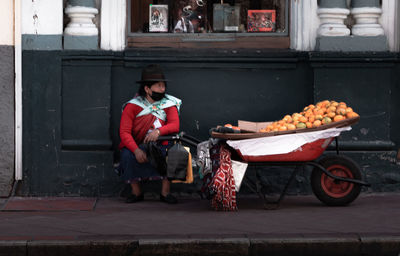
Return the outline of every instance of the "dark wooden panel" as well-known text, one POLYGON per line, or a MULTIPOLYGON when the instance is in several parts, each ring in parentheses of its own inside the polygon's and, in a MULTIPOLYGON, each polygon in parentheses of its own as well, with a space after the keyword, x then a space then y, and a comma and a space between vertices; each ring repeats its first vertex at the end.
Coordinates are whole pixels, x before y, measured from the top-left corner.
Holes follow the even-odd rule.
POLYGON ((63 66, 62 104, 62 137, 63 141, 67 141, 76 140, 72 143, 68 143, 67 147, 72 145, 79 146, 80 139, 83 146, 87 144, 86 142, 92 140, 91 146, 96 144, 93 140, 100 140, 98 144, 104 145, 103 140, 110 140, 110 133, 109 129, 110 125, 111 80, 111 62, 103 62, 102 65, 96 65, 96 60, 89 64, 77 61, 75 65, 63 66))
POLYGON ((61 136, 60 132, 61 110, 61 85, 62 69, 60 52, 56 51, 23 51, 23 77, 22 81, 23 91, 23 181, 23 194, 33 195, 46 194, 51 194, 53 189, 52 182, 56 176, 60 161, 60 152, 61 136))

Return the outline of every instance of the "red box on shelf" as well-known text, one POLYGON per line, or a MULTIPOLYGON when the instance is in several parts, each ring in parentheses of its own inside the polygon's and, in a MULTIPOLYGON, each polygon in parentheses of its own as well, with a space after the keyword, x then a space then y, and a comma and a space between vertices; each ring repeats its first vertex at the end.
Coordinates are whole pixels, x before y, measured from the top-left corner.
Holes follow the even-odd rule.
POLYGON ((276 19, 276 11, 274 10, 248 10, 247 25, 247 31, 250 32, 271 32, 275 31, 276 19))

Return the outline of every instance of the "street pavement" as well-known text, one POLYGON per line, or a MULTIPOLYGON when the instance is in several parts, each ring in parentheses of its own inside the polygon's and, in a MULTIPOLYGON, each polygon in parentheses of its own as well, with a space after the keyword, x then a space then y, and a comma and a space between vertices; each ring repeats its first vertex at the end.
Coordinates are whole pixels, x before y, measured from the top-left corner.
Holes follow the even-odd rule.
MULTIPOLYGON (((329 207, 322 204, 313 196, 287 196, 277 210, 264 210, 262 201, 257 197, 239 194, 238 203, 239 210, 235 212, 212 211, 209 201, 192 196, 178 196, 179 204, 171 205, 160 202, 153 194, 145 195, 145 201, 133 204, 125 204, 122 198, 80 198, 91 207, 35 209, 14 209, 7 208, 9 202, 19 200, 19 198, 0 199, 0 255, 120 255, 297 255, 400 255, 400 194, 380 194, 363 194, 347 207, 329 207)), ((69 204, 66 198, 51 198, 60 201, 61 206, 69 204)))

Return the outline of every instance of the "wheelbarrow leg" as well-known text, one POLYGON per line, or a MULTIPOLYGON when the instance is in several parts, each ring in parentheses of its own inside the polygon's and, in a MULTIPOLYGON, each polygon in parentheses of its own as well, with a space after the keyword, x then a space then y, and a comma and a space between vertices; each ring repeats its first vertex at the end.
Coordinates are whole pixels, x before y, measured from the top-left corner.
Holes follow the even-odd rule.
POLYGON ((302 169, 303 167, 303 165, 297 165, 294 170, 293 170, 289 179, 280 195, 278 200, 274 202, 266 202, 265 200, 264 208, 269 210, 274 209, 278 209, 282 200, 283 200, 290 185, 296 176, 301 167, 302 169))
POLYGON ((259 179, 258 175, 256 173, 256 182, 255 182, 249 178, 245 175, 243 181, 242 181, 244 185, 248 188, 254 193, 258 194, 259 197, 265 202, 266 200, 265 195, 260 191, 259 184, 260 183, 258 179, 259 179))

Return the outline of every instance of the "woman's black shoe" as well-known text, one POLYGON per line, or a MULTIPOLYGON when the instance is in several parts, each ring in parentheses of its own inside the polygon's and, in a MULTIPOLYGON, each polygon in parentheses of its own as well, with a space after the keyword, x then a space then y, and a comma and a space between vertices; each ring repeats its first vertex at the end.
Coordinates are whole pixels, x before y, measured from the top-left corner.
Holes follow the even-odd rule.
POLYGON ((168 195, 164 196, 161 194, 160 195, 160 201, 170 204, 175 204, 177 203, 177 199, 171 194, 166 194, 168 195))
POLYGON ((136 194, 132 194, 126 198, 125 202, 128 203, 135 203, 141 201, 145 200, 144 199, 144 195, 142 194, 138 196, 134 195, 136 194))

